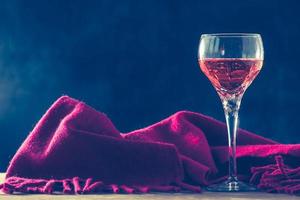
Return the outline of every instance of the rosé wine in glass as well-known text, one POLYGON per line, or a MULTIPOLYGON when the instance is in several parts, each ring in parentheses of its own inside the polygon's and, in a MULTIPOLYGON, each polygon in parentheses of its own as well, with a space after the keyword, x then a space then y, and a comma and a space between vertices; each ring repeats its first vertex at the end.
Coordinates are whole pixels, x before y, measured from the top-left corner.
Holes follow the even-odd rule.
POLYGON ((255 78, 262 68, 264 55, 262 40, 260 34, 242 33, 222 33, 218 34, 203 34, 200 40, 198 52, 198 59, 200 67, 203 72, 208 78, 216 90, 222 102, 226 120, 228 140, 228 177, 226 181, 218 184, 208 186, 207 190, 211 191, 230 192, 251 191, 255 191, 256 188, 238 179, 237 165, 236 160, 236 141, 239 119, 238 115, 242 97, 245 91, 255 78))
POLYGON ((258 74, 262 67, 263 61, 258 59, 254 59, 240 58, 242 59, 234 58, 206 58, 208 59, 199 60, 199 64, 201 69, 211 82, 217 91, 220 95, 225 96, 229 94, 240 94, 244 93, 247 88, 258 74))

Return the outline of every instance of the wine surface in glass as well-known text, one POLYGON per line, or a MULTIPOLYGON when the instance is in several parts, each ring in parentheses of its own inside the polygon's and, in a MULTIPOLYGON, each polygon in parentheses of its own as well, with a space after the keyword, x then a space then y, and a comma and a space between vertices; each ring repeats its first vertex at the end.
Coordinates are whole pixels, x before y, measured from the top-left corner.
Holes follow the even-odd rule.
POLYGON ((259 59, 245 58, 207 58, 199 61, 200 68, 209 79, 220 95, 224 97, 232 95, 239 95, 244 93, 244 92, 258 74, 262 67, 263 61, 259 59))

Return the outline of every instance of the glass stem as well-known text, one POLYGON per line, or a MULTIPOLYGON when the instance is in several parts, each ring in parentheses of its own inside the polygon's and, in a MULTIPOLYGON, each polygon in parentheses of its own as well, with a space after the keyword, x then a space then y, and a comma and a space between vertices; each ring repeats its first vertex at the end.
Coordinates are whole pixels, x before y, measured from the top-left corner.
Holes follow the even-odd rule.
POLYGON ((229 174, 228 181, 230 182, 237 181, 237 174, 236 153, 236 141, 238 125, 239 122, 238 113, 240 106, 241 100, 241 96, 234 96, 234 97, 222 99, 222 102, 224 110, 226 120, 228 136, 228 141, 229 149, 228 147, 229 170, 229 174))

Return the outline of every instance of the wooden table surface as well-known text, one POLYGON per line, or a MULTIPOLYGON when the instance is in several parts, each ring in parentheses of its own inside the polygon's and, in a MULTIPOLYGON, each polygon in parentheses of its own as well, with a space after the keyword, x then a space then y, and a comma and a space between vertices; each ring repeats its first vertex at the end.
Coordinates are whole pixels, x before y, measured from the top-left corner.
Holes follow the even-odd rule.
MULTIPOLYGON (((288 199, 291 200, 295 199, 300 200, 300 196, 294 196, 282 194, 272 194, 260 192, 242 193, 222 193, 205 192, 197 194, 193 193, 194 194, 188 193, 161 193, 139 194, 109 194, 87 195, 12 195, 0 194, 0 200, 16 200, 20 199, 21 200, 25 199, 30 200, 74 200, 72 199, 79 200, 169 200, 167 199, 174 200, 182 200, 180 199, 189 200, 249 200, 284 200, 288 199)), ((0 172, 0 182, 2 182, 4 178, 4 174, 0 172)))

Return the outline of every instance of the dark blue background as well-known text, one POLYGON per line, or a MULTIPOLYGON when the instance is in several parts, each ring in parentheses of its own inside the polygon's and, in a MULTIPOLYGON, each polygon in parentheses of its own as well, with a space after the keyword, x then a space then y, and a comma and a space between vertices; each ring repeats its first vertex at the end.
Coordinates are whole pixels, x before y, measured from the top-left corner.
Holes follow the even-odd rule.
POLYGON ((200 72, 197 62, 197 51, 199 38, 202 33, 226 32, 253 32, 262 34, 265 48, 265 59, 264 68, 245 94, 240 114, 241 118, 241 127, 284 143, 300 143, 299 122, 299 90, 300 20, 299 7, 295 1, 287 1, 274 0, 270 1, 254 0, 233 1, 171 0, 51 0, 25 0, 2 0, 0 4, 0 128, 1 132, 0 153, 0 165, 3 170, 21 143, 48 107, 63 93, 83 101, 108 115, 120 131, 124 132, 143 127, 160 120, 179 110, 185 109, 205 113, 223 121, 223 113, 218 96, 205 76, 200 72))

